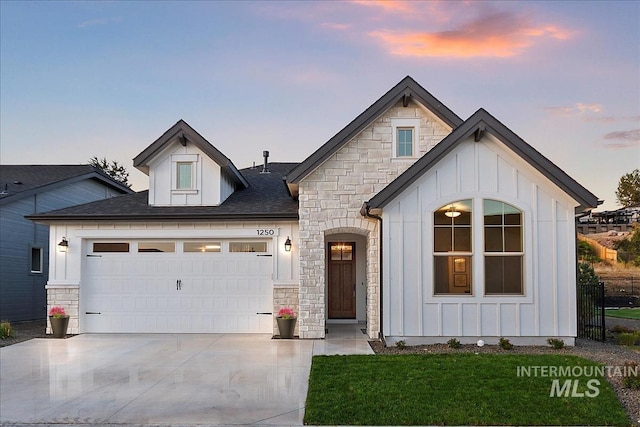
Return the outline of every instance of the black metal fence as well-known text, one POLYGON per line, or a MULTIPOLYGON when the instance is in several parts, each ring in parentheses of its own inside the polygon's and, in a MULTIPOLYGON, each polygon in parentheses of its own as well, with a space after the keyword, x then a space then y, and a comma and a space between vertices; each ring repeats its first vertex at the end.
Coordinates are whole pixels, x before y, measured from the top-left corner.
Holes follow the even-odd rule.
POLYGON ((604 282, 600 282, 596 284, 578 284, 577 301, 578 325, 578 337, 601 341, 605 341, 606 337, 605 332, 605 313, 604 309, 605 295, 605 289, 604 282))

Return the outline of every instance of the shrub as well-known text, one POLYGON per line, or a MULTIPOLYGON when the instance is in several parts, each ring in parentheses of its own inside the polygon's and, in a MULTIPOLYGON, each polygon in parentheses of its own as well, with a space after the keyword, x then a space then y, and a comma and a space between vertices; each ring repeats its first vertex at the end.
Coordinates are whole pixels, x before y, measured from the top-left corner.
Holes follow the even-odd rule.
POLYGON ((621 333, 618 337, 618 343, 621 345, 628 346, 632 346, 636 344, 636 343, 640 338, 640 334, 638 333, 621 333))
POLYGON ((513 344, 511 344, 509 340, 505 338, 500 338, 499 341, 499 345, 502 349, 506 350, 510 350, 513 348, 513 344))
POLYGON ((593 267, 589 263, 583 262, 578 263, 578 284, 596 284, 600 281, 599 276, 597 276, 593 267))
POLYGON ((456 349, 458 349, 462 346, 461 345, 460 341, 455 338, 452 338, 446 342, 450 348, 456 349))
POLYGON ((635 332, 634 330, 628 327, 621 325, 617 325, 611 329, 612 332, 617 333, 631 333, 635 332))
POLYGON ((12 327, 9 321, 5 319, 5 321, 0 322, 0 338, 3 339, 7 339, 13 336, 14 335, 12 327))
POLYGON ((547 341, 549 345, 553 347, 555 349, 563 349, 565 344, 563 340, 554 338, 549 338, 547 341))
POLYGON ((395 344, 398 349, 402 350, 406 348, 406 342, 404 340, 400 340, 395 343, 397 344, 395 344))
POLYGON ((626 374, 623 378, 622 382, 624 387, 632 389, 640 389, 640 370, 638 364, 635 362, 625 362, 625 374, 626 374))

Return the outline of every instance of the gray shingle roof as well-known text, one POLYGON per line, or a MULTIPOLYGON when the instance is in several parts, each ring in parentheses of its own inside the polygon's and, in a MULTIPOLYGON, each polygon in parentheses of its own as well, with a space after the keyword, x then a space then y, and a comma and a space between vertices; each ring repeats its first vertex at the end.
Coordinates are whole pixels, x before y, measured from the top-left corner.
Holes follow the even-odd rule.
POLYGON ((123 193, 129 193, 133 191, 114 180, 101 170, 90 165, 0 165, 0 202, 7 203, 40 192, 86 179, 95 179, 123 193))
POLYGON ((156 207, 148 205, 148 191, 145 191, 31 216, 27 218, 37 221, 47 222, 54 221, 85 220, 124 220, 128 221, 139 220, 151 221, 156 220, 256 220, 264 219, 289 220, 298 219, 298 202, 292 199, 283 179, 287 172, 297 165, 296 163, 269 163, 270 174, 261 174, 262 167, 244 169, 240 171, 249 184, 248 188, 238 189, 219 206, 204 206, 156 207))

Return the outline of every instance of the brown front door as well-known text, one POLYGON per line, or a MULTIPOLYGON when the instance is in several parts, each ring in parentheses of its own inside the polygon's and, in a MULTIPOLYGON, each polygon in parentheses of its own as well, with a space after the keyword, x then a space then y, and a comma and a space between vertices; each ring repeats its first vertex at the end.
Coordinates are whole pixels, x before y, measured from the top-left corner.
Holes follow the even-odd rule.
POLYGON ((329 266, 328 271, 329 275, 328 304, 329 305, 328 312, 329 318, 338 319, 352 319, 356 317, 356 302, 355 255, 355 242, 329 243, 329 266))

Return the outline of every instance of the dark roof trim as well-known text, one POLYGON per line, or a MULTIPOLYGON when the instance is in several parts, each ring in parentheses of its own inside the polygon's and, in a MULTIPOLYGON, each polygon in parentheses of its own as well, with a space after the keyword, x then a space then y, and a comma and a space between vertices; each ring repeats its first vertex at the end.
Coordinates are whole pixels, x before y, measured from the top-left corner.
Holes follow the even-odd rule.
POLYGON ((568 175, 561 169, 545 157, 485 110, 480 109, 473 115, 386 187, 366 203, 366 209, 378 209, 384 207, 456 147, 460 143, 473 135, 476 141, 481 134, 491 133, 509 148, 564 191, 579 203, 578 211, 597 207, 599 203, 598 198, 568 175))
POLYGON ((432 95, 412 78, 407 76, 351 122, 289 173, 286 178, 288 184, 296 184, 314 170, 335 152, 359 133, 400 100, 402 100, 404 105, 408 105, 410 97, 426 107, 445 123, 453 129, 462 123, 462 119, 432 95))
POLYGON ((168 220, 185 222, 196 221, 222 221, 235 220, 244 221, 277 220, 284 221, 299 220, 298 213, 265 213, 260 215, 252 214, 222 214, 218 215, 204 214, 164 213, 156 215, 81 215, 59 215, 45 214, 28 215, 24 218, 40 223, 48 223, 58 221, 70 222, 79 221, 125 221, 129 222, 134 221, 164 221, 168 220))
POLYGON ((176 138, 183 146, 188 142, 192 143, 211 158, 239 184, 246 188, 250 185, 249 184, 232 162, 186 122, 181 119, 161 136, 133 159, 135 167, 144 172, 148 173, 147 163, 176 138))
POLYGON ((52 190, 60 187, 89 179, 93 179, 100 182, 106 186, 118 191, 123 194, 130 194, 134 192, 132 189, 116 181, 100 170, 94 167, 94 171, 53 182, 13 194, 0 198, 0 205, 4 205, 37 194, 52 190))

